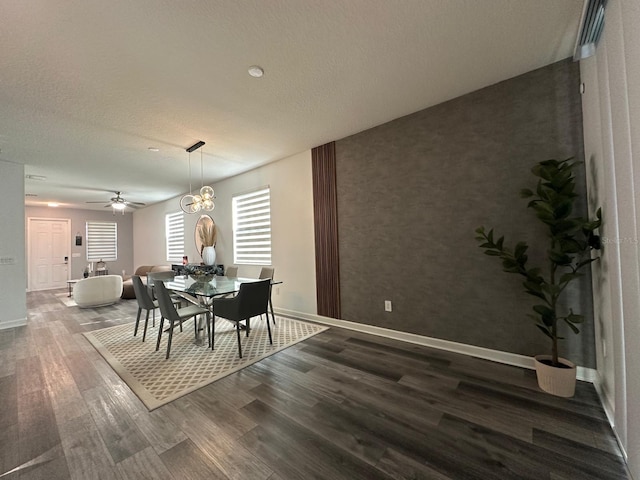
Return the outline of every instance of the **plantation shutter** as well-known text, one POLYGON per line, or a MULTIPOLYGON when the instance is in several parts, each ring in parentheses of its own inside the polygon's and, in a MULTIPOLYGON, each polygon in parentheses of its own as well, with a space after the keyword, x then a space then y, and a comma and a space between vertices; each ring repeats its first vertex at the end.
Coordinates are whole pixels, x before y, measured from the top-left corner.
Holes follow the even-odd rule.
POLYGON ((233 228, 234 250, 234 263, 241 264, 271 265, 271 228, 270 205, 270 187, 262 189, 233 197, 233 228))
POLYGON ((169 262, 178 262, 182 263, 184 252, 184 216, 183 212, 176 212, 178 213, 167 214, 165 218, 166 220, 165 228, 166 242, 166 260, 169 262))
POLYGON ((86 245, 88 261, 113 261, 117 260, 117 222, 98 222, 90 221, 86 223, 86 235, 87 241, 86 245))

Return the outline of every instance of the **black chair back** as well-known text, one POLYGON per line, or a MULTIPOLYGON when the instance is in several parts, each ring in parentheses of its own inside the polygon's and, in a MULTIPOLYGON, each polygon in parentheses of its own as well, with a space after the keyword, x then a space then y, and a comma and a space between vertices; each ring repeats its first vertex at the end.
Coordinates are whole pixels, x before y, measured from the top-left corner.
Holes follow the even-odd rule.
POLYGON ((273 279, 274 277, 275 268, 271 267, 262 267, 261 271, 258 278, 261 279, 273 279))
POLYGON ((166 319, 172 321, 179 321, 180 317, 176 310, 175 306, 171 298, 168 290, 162 281, 156 280, 154 283, 155 290, 157 299, 162 316, 166 319))
POLYGON ((245 283, 241 284, 237 295, 231 299, 214 300, 214 311, 215 315, 236 321, 240 321, 263 314, 267 312, 270 286, 270 279, 266 279, 261 281, 245 283))
POLYGON ((139 307, 143 309, 150 310, 154 309, 155 307, 153 300, 149 294, 147 287, 143 283, 139 275, 132 276, 132 281, 135 294, 139 307))

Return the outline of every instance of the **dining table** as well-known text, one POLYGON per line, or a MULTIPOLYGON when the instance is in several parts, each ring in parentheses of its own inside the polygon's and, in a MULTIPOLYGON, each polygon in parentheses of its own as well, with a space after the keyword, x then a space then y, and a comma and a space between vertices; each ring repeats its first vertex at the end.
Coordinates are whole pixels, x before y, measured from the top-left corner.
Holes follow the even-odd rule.
MULTIPOLYGON (((201 277, 186 275, 177 275, 172 279, 168 279, 163 281, 166 288, 182 296, 188 301, 195 301, 199 304, 208 308, 214 313, 213 308, 213 298, 219 296, 224 296, 236 293, 238 292, 242 283, 249 283, 263 281, 263 279, 245 277, 209 276, 204 279, 201 277)), ((201 346, 204 345, 203 333, 204 327, 201 319, 197 331, 196 344, 201 346)), ((270 289, 269 302, 269 307, 272 318, 275 318, 272 303, 270 289)), ((271 280, 271 286, 284 283, 281 281, 277 281, 271 280)))

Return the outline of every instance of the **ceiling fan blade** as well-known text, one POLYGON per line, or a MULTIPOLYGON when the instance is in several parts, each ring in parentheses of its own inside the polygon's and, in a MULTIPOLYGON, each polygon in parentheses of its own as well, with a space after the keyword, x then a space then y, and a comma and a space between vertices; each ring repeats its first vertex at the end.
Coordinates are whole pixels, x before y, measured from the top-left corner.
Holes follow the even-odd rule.
POLYGON ((126 201, 125 204, 133 206, 144 206, 147 204, 140 202, 132 202, 126 201))
POLYGON ((104 203, 104 201, 87 201, 84 203, 104 203))

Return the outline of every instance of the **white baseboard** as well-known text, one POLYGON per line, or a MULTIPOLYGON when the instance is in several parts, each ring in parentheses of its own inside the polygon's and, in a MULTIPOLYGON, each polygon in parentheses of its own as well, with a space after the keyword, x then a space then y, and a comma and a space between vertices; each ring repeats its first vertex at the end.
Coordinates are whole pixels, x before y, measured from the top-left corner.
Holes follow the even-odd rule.
POLYGON ((615 419, 615 407, 612 403, 610 396, 604 391, 602 384, 603 383, 600 375, 596 373, 593 383, 597 393, 615 437, 619 448, 623 455, 624 459, 628 462, 628 455, 623 443, 617 431, 615 419))
POLYGON ((14 319, 12 320, 0 321, 0 330, 5 329, 13 328, 27 325, 27 319, 26 317, 24 318, 14 319))
MULTIPOLYGON (((430 347, 471 356, 510 365, 531 369, 535 369, 533 357, 490 349, 436 338, 364 324, 312 314, 279 308, 275 308, 275 312, 287 316, 352 330, 430 347)), ((596 370, 589 368, 578 366, 576 374, 579 380, 593 383, 597 376, 596 370)))

